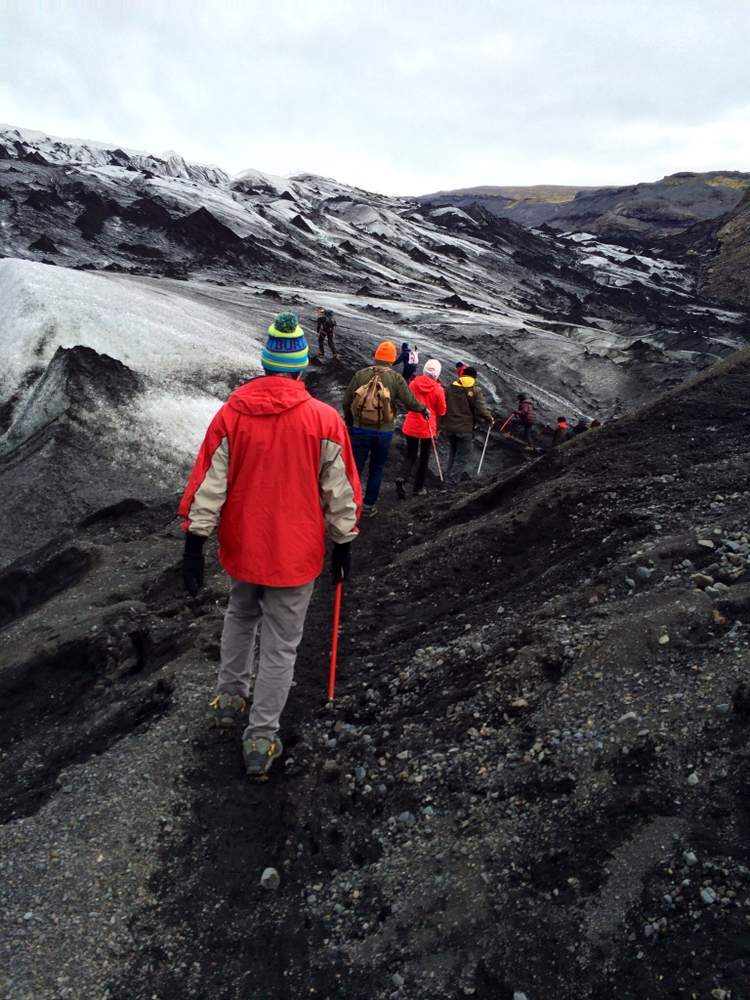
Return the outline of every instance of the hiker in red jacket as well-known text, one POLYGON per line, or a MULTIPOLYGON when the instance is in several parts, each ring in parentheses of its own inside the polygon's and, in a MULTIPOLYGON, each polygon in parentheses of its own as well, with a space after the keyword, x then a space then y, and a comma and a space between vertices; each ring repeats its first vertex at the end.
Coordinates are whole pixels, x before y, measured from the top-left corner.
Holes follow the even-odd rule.
POLYGON ((441 372, 441 363, 434 358, 424 363, 423 374, 411 380, 409 387, 417 400, 426 406, 430 414, 429 419, 425 419, 423 415, 412 411, 407 414, 402 427, 402 432, 406 438, 406 450, 401 477, 396 480, 396 488, 400 500, 406 497, 404 482, 410 479, 416 462, 417 467, 413 491, 413 495, 426 494, 424 486, 432 445, 431 437, 437 437, 437 417, 445 416, 446 410, 445 392, 438 380, 441 372))
POLYGON ((558 445, 569 439, 572 435, 571 429, 569 427, 566 417, 561 416, 557 418, 557 422, 553 434, 552 443, 553 447, 558 445))
POLYGON ((271 326, 261 362, 266 374, 238 388, 211 421, 179 508, 186 534, 183 574, 186 589, 194 596, 203 584, 204 569, 203 544, 218 524, 219 561, 233 581, 221 639, 221 664, 211 708, 212 721, 223 730, 243 725, 243 754, 248 777, 264 781, 273 760, 283 752, 277 733, 292 682, 297 651, 315 580, 323 569, 326 531, 334 543, 331 564, 334 583, 346 578, 350 563, 350 544, 356 537, 361 504, 361 489, 348 434, 343 421, 332 407, 311 397, 299 377, 308 363, 308 345, 294 312, 280 314, 271 326), (260 651, 251 707, 248 713, 255 635, 261 622, 260 651))

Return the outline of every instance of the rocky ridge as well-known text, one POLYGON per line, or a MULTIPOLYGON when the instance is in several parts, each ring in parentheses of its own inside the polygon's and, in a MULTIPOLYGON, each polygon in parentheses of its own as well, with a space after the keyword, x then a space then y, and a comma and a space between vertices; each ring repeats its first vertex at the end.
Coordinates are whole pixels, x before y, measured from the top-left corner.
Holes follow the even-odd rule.
POLYGON ((649 245, 685 231, 694 224, 715 219, 733 211, 750 185, 750 174, 737 171, 711 171, 703 173, 683 172, 667 176, 658 181, 619 187, 586 188, 545 185, 509 188, 488 186, 469 188, 420 196, 420 202, 433 205, 452 205, 463 208, 477 203, 501 218, 507 218, 528 226, 550 226, 560 230, 588 231, 612 242, 624 241, 629 246, 649 245))

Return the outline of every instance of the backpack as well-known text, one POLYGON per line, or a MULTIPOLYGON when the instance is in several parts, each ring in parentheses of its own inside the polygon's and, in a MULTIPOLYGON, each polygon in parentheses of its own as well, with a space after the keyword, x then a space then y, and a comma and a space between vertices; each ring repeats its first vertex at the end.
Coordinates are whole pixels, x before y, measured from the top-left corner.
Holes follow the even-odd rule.
POLYGON ((336 323, 332 313, 330 311, 326 311, 322 318, 322 328, 325 333, 333 333, 336 327, 336 323))
POLYGON ((413 349, 408 352, 408 359, 407 363, 410 365, 417 366, 419 363, 419 357, 417 349, 413 349))
POLYGON ((351 405, 352 414, 359 423, 379 427, 384 423, 391 422, 394 418, 394 413, 390 390, 382 383, 382 373, 380 369, 375 367, 369 381, 356 390, 351 405))
POLYGON ((533 424, 533 410, 531 401, 525 400, 519 404, 518 411, 522 423, 527 424, 533 424))

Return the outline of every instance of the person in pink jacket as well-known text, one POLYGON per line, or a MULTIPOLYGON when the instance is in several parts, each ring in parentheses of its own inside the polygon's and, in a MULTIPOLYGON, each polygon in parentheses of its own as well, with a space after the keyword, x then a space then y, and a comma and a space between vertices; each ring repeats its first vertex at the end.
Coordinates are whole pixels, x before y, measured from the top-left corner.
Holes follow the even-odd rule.
POLYGON ((413 491, 414 495, 427 493, 424 485, 432 446, 431 437, 437 437, 437 417, 445 416, 446 410, 445 392, 439 380, 442 365, 435 359, 430 359, 425 363, 422 375, 416 376, 408 386, 418 401, 424 403, 430 413, 429 420, 420 413, 410 411, 405 418, 402 431, 406 439, 406 450, 401 477, 396 480, 396 486, 399 498, 403 500, 406 496, 404 483, 410 479, 416 463, 416 472, 413 491))

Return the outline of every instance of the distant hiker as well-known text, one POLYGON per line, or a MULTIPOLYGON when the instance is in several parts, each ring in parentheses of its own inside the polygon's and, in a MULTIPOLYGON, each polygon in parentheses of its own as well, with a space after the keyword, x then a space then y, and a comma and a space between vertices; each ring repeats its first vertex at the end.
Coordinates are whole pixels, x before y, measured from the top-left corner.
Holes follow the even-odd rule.
POLYGON ((573 427, 571 431, 572 436, 578 436, 585 432, 589 429, 589 424, 586 418, 582 416, 573 427))
POLYGON ((466 367, 463 362, 459 362, 455 364, 456 373, 456 377, 459 378, 464 374, 466 367))
POLYGON ((416 399, 401 375, 391 369, 397 355, 395 344, 384 340, 375 351, 375 364, 360 370, 353 377, 343 396, 343 412, 350 431, 352 446, 358 472, 361 476, 369 458, 369 469, 363 510, 370 515, 374 514, 393 435, 396 403, 400 402, 405 408, 429 417, 429 411, 426 405, 416 399))
POLYGON ((337 324, 332 311, 327 309, 319 308, 317 319, 317 329, 319 344, 319 355, 322 360, 325 356, 325 344, 326 338, 334 359, 338 359, 334 338, 337 324))
POLYGON ((414 496, 425 492, 424 485, 432 447, 431 437, 437 437, 437 417, 445 415, 446 411, 445 391, 438 380, 441 372, 441 363, 435 359, 430 359, 424 365, 423 374, 416 377, 410 382, 409 387, 417 400, 427 406, 430 412, 429 420, 425 421, 422 415, 413 411, 407 414, 402 427, 402 432, 406 439, 406 451, 401 476, 395 481, 399 498, 405 498, 404 483, 410 479, 416 462, 416 474, 413 490, 414 496))
POLYGON ((442 424, 448 440, 450 450, 446 476, 448 482, 455 483, 468 476, 466 466, 471 452, 474 428, 478 419, 484 420, 492 427, 494 420, 486 405, 481 389, 476 383, 477 375, 476 369, 472 367, 464 367, 464 374, 451 383, 446 394, 447 412, 442 424))
POLYGON ((560 444, 567 440, 572 435, 566 419, 563 415, 557 418, 557 422, 553 432, 552 445, 555 446, 560 444))
POLYGON ((403 343, 400 353, 394 363, 393 367, 402 364, 403 377, 408 382, 416 373, 419 362, 419 354, 416 346, 410 347, 408 343, 403 343))
POLYGON ((534 449, 538 446, 538 437, 535 426, 535 417, 532 402, 525 393, 518 393, 518 405, 514 414, 517 424, 520 426, 523 437, 528 447, 534 449))
POLYGON ((332 407, 311 397, 299 379, 308 362, 308 345, 294 313, 284 312, 271 324, 261 361, 266 374, 247 383, 232 393, 210 424, 179 508, 186 534, 182 576, 188 592, 195 595, 204 583, 204 542, 218 524, 219 561, 232 580, 221 640, 221 662, 214 696, 210 704, 212 721, 223 730, 245 725, 242 739, 245 767, 249 778, 264 781, 274 759, 283 752, 277 733, 292 682, 297 651, 315 581, 323 569, 326 531, 334 543, 331 564, 334 583, 348 576, 351 543, 356 537, 362 492, 345 424, 332 407), (255 636, 261 623, 260 650, 251 707, 248 715, 255 636))

